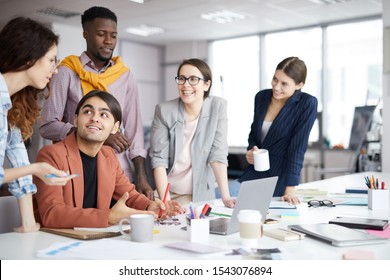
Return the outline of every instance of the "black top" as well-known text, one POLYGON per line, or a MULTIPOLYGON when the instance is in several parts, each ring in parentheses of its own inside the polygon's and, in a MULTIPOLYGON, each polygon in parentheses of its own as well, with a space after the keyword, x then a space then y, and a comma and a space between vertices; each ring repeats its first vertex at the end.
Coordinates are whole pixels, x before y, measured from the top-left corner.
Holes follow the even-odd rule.
POLYGON ((83 165, 84 181, 84 189, 83 208, 97 208, 97 157, 91 157, 87 155, 80 151, 80 155, 82 160, 83 165))

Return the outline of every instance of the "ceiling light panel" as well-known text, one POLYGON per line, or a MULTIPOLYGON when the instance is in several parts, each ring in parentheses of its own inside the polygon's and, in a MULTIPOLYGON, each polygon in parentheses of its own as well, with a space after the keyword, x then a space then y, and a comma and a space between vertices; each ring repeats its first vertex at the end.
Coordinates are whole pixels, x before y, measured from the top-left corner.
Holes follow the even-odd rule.
POLYGON ((149 0, 129 0, 130 2, 141 3, 141 4, 151 1, 149 0))
POLYGON ((312 2, 317 4, 326 5, 331 5, 336 4, 350 2, 355 0, 309 0, 312 2))
POLYGON ((223 24, 226 23, 231 23, 239 21, 246 19, 247 18, 243 15, 232 11, 226 10, 220 10, 222 11, 210 12, 212 13, 203 14, 202 13, 201 18, 219 23, 223 24))
POLYGON ((165 32, 163 28, 153 26, 145 25, 144 24, 142 25, 136 26, 127 28, 126 31, 128 33, 140 36, 146 37, 154 35, 163 33, 165 32))
POLYGON ((64 19, 76 16, 80 16, 81 14, 78 12, 68 11, 57 8, 52 7, 48 7, 48 8, 41 9, 36 11, 35 13, 40 15, 51 16, 55 17, 64 18, 64 19))

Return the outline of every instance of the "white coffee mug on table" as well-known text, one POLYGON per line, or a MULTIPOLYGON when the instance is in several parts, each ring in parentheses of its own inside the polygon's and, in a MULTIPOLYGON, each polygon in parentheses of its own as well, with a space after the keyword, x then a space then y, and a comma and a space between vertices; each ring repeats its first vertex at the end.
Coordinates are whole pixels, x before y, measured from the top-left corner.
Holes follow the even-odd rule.
POLYGON ((154 217, 153 215, 149 214, 132 214, 129 218, 125 218, 121 220, 119 224, 120 232, 124 235, 130 236, 130 240, 134 242, 148 242, 153 240, 154 217), (131 232, 130 234, 124 231, 122 227, 124 223, 130 223, 131 232))

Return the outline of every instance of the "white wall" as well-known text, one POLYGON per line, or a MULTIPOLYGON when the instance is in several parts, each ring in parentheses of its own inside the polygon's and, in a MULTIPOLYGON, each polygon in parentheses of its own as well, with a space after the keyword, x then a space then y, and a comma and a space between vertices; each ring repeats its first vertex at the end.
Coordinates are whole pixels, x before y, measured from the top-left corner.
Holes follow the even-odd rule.
POLYGON ((181 64, 182 60, 192 58, 197 58, 207 60, 208 56, 208 43, 205 41, 201 41, 197 42, 191 42, 177 43, 165 46, 165 53, 163 69, 163 73, 165 80, 165 86, 164 90, 165 94, 163 100, 170 100, 178 97, 177 86, 173 78, 177 75, 177 67, 181 64))
POLYGON ((124 63, 128 66, 135 76, 137 83, 141 109, 142 119, 144 126, 150 126, 153 119, 155 105, 161 102, 163 94, 162 89, 163 91, 162 66, 161 68, 162 60, 162 48, 154 46, 125 41, 121 41, 119 51, 124 63))
POLYGON ((86 44, 82 34, 82 30, 81 26, 79 27, 74 27, 68 26, 61 24, 53 24, 52 28, 55 33, 59 35, 58 58, 61 59, 69 55, 80 55, 86 48, 86 44))
MULTIPOLYGON (((390 72, 387 73, 384 73, 383 78, 383 124, 382 147, 382 172, 390 172, 390 72)), ((383 8, 383 12, 382 19, 383 17, 384 31, 386 28, 390 28, 390 1, 382 1, 383 8)), ((390 54, 390 39, 385 42, 383 48, 384 50, 388 51, 384 53, 390 54)), ((388 57, 384 57, 384 66, 387 62, 388 66, 390 63, 390 56, 386 56, 388 57)))

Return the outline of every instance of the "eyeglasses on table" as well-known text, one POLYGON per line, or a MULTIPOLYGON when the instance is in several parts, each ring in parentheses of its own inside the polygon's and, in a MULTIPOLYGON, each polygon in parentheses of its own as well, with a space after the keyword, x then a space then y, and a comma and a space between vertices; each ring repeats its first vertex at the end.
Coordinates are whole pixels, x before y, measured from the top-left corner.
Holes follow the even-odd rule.
POLYGON ((334 207, 336 206, 332 201, 328 200, 311 200, 306 203, 308 203, 308 207, 312 207, 314 208, 323 206, 328 207, 334 207))

